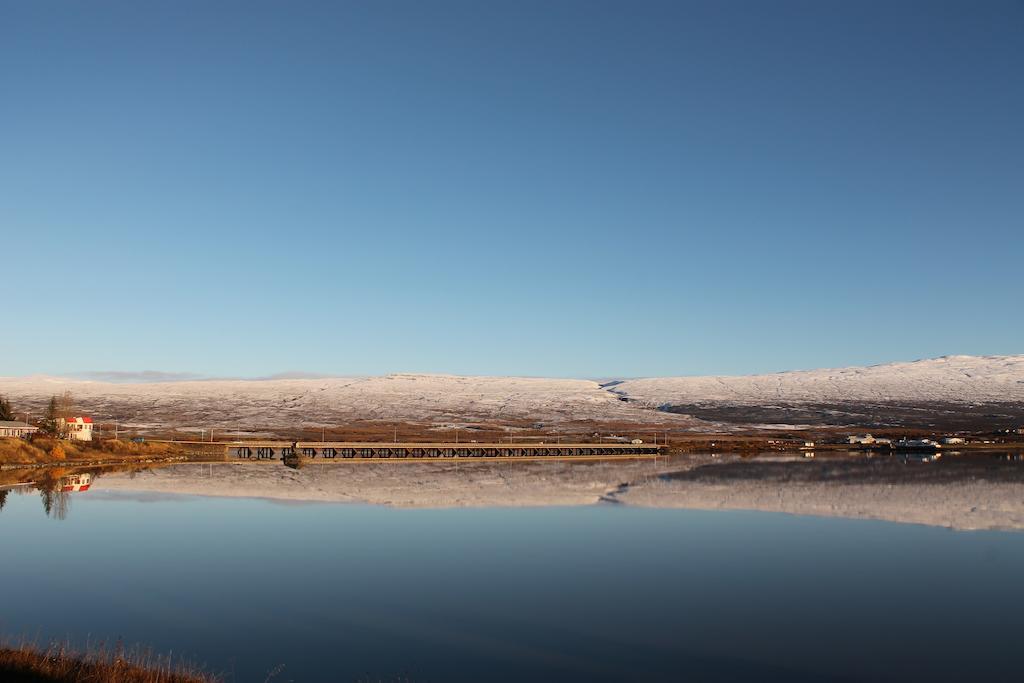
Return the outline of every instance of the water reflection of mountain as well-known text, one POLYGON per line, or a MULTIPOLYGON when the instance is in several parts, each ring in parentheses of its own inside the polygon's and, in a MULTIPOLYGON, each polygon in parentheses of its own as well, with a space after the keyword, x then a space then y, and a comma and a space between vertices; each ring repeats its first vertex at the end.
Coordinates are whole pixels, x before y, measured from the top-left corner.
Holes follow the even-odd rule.
POLYGON ((792 514, 871 518, 965 529, 1024 528, 1024 464, 1017 454, 949 455, 936 462, 909 462, 902 458, 841 454, 811 459, 773 455, 750 457, 691 455, 653 460, 516 462, 470 461, 337 464, 311 462, 296 470, 276 464, 232 463, 185 464, 144 468, 105 467, 82 470, 56 469, 0 472, 0 510, 12 492, 38 491, 47 516, 66 519, 72 496, 91 491, 104 495, 129 493, 261 498, 286 502, 349 502, 404 507, 503 507, 591 505, 613 503, 656 508, 741 509, 783 512, 792 514))
POLYGON ((799 514, 881 519, 967 529, 996 528, 1024 528, 1024 464, 1001 454, 941 458, 937 463, 907 463, 898 458, 840 454, 809 459, 774 455, 751 457, 691 455, 657 460, 504 462, 472 461, 336 464, 310 462, 298 470, 274 464, 217 463, 172 465, 130 474, 108 473, 98 486, 101 491, 255 498, 290 501, 367 503, 401 507, 507 507, 618 504, 658 508, 745 509, 799 514))

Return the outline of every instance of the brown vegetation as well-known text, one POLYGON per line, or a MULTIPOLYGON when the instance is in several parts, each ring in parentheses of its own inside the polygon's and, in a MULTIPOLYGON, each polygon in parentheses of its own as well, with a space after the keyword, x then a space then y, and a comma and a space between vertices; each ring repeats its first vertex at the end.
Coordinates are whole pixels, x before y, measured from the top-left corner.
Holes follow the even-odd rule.
POLYGON ((136 443, 117 440, 107 440, 87 442, 63 441, 50 437, 37 436, 30 440, 11 438, 0 439, 0 464, 29 464, 53 462, 97 462, 114 459, 122 460, 128 457, 166 457, 185 453, 184 449, 173 444, 161 443, 136 443))
POLYGON ((79 683, 215 683, 219 679, 183 662, 176 663, 148 652, 128 653, 119 648, 110 652, 102 647, 90 653, 78 653, 70 652, 57 645, 41 650, 26 644, 9 647, 0 647, 0 679, 14 683, 47 683, 52 682, 79 683))

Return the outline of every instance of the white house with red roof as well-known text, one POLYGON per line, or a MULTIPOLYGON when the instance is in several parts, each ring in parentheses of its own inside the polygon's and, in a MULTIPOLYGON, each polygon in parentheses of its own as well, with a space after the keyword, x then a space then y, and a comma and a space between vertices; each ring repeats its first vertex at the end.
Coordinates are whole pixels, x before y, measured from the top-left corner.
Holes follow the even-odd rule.
POLYGON ((58 432, 65 438, 70 440, 87 441, 91 441, 93 434, 93 422, 91 417, 58 418, 58 432))

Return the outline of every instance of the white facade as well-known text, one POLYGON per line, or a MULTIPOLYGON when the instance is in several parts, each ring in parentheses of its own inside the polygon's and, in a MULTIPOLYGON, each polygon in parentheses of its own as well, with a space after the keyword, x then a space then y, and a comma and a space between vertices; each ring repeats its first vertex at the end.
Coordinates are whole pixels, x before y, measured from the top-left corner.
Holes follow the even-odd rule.
POLYGON ((16 421, 0 421, 0 438, 27 437, 39 429, 24 422, 16 421))
POLYGON ((69 440, 86 441, 91 441, 93 432, 93 423, 91 417, 75 417, 71 418, 58 418, 58 430, 62 437, 69 440))

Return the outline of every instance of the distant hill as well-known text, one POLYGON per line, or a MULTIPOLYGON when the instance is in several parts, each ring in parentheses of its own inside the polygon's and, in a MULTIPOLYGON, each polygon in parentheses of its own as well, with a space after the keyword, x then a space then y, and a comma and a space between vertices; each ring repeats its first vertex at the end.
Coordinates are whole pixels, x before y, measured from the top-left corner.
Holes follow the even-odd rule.
POLYGON ((41 376, 0 378, 0 393, 13 399, 18 409, 32 411, 37 420, 48 397, 69 388, 83 409, 101 420, 116 420, 135 429, 198 428, 274 430, 365 421, 415 422, 427 426, 482 422, 550 427, 598 423, 648 425, 695 429, 742 428, 769 424, 887 426, 913 425, 958 428, 1009 426, 1024 422, 1024 355, 979 357, 959 356, 873 366, 788 372, 747 376, 649 378, 600 382, 591 380, 403 374, 376 377, 112 382, 41 376))
POLYGON ((919 424, 923 426, 991 424, 1024 420, 1024 355, 1006 356, 956 356, 871 366, 786 372, 745 376, 708 376, 635 379, 617 383, 609 389, 632 402, 652 408, 728 422, 783 422, 788 423, 890 425, 919 424))

